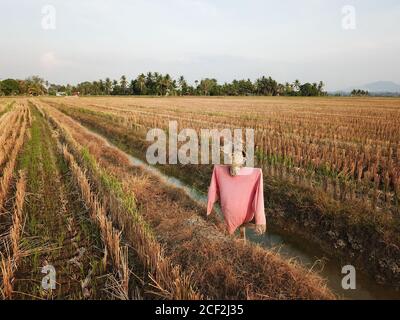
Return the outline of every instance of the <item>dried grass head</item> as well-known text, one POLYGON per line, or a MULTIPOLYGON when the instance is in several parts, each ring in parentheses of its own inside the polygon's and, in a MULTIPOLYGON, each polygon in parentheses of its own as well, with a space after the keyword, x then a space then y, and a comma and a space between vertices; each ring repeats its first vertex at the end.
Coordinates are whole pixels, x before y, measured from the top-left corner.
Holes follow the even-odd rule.
POLYGON ((242 168, 245 166, 247 160, 247 156, 245 151, 243 151, 243 141, 239 140, 240 141, 235 141, 234 143, 230 142, 226 144, 223 148, 221 148, 222 152, 227 156, 228 162, 230 166, 230 172, 231 176, 237 176, 242 168))
POLYGON ((233 176, 237 176, 239 173, 242 167, 245 165, 246 161, 246 156, 245 152, 241 151, 235 151, 232 155, 232 163, 230 167, 230 174, 233 176))

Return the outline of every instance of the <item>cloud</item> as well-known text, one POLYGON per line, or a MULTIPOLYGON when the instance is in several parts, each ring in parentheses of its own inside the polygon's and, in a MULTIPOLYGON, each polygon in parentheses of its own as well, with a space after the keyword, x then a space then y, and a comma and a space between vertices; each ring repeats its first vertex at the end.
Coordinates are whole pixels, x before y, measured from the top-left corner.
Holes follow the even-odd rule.
POLYGON ((46 52, 40 56, 40 63, 42 67, 48 69, 52 69, 62 67, 67 65, 71 63, 70 62, 66 60, 58 58, 54 52, 46 52))

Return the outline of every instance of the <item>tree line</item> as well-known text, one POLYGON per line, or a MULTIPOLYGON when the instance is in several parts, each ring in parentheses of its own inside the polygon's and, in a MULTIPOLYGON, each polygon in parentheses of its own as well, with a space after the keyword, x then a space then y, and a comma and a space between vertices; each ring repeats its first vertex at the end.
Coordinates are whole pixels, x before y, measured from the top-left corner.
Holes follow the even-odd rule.
POLYGON ((63 85, 51 84, 39 77, 35 76, 23 80, 7 79, 0 82, 0 95, 141 95, 164 96, 184 96, 188 95, 209 96, 323 96, 327 94, 324 90, 324 84, 321 80, 319 83, 301 83, 298 79, 292 83, 287 82, 283 84, 278 82, 270 77, 263 76, 253 81, 249 79, 235 80, 221 84, 215 78, 207 78, 197 81, 190 85, 183 75, 174 80, 169 74, 163 74, 156 72, 149 72, 146 74, 140 74, 135 79, 130 80, 124 75, 118 80, 108 78, 95 81, 88 81, 82 82, 76 85, 63 85))
POLYGON ((19 95, 44 95, 49 93, 47 88, 51 85, 41 78, 37 76, 33 76, 23 80, 7 79, 0 82, 0 95, 6 96, 19 95))
POLYGON ((351 91, 351 96, 369 96, 370 94, 368 90, 355 89, 351 91))

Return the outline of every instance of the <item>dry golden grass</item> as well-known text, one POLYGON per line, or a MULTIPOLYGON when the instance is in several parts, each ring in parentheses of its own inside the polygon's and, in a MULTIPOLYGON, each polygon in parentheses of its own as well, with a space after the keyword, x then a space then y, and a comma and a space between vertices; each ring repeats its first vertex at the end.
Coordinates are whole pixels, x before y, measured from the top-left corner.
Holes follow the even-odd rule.
MULTIPOLYGON (((23 256, 14 277, 13 284, 14 288, 13 299, 99 299, 111 297, 103 290, 106 280, 106 273, 117 274, 117 270, 113 267, 110 254, 104 266, 102 262, 103 252, 104 247, 99 228, 90 218, 90 209, 86 207, 80 193, 80 187, 75 181, 72 173, 58 148, 57 140, 53 136, 50 127, 33 106, 29 105, 33 117, 32 126, 29 131, 31 138, 27 142, 18 158, 17 169, 24 169, 27 174, 27 197, 24 209, 24 215, 26 219, 21 249, 23 256), (50 265, 56 269, 56 288, 52 290, 46 290, 41 284, 43 277, 41 270, 45 265, 50 265)), ((10 195, 10 202, 15 196, 10 195)))
POLYGON ((101 112, 112 118, 115 123, 128 129, 137 129, 143 140, 148 129, 153 128, 167 128, 169 120, 177 120, 180 128, 193 128, 197 130, 204 128, 255 128, 256 155, 258 164, 276 172, 281 172, 307 182, 320 185, 321 189, 340 200, 358 198, 370 202, 371 206, 398 206, 400 194, 400 124, 400 99, 376 98, 265 98, 257 97, 252 98, 91 98, 57 100, 45 99, 49 102, 59 106, 63 104, 80 111, 101 112))
POLYGON ((107 217, 105 208, 99 200, 96 194, 93 193, 89 182, 85 174, 76 162, 72 154, 68 150, 67 146, 63 145, 62 150, 65 159, 69 165, 74 178, 80 189, 82 197, 89 209, 92 220, 98 225, 102 235, 102 239, 112 260, 112 264, 118 272, 122 289, 123 295, 126 299, 129 299, 129 279, 130 273, 127 262, 127 247, 122 247, 121 240, 121 232, 114 228, 112 222, 107 217))
POLYGON ((73 120, 53 108, 42 103, 43 108, 52 120, 65 131, 64 135, 71 146, 75 145, 80 150, 79 145, 84 145, 99 165, 95 171, 106 172, 122 182, 124 193, 134 195, 139 209, 137 217, 127 215, 119 198, 113 193, 109 200, 111 211, 117 224, 123 226, 125 236, 136 250, 141 261, 147 268, 155 290, 164 297, 175 298, 188 293, 188 280, 205 297, 219 299, 249 298, 260 299, 330 299, 335 298, 321 278, 296 264, 284 260, 277 254, 249 243, 245 244, 226 235, 213 223, 202 218, 204 209, 197 206, 183 194, 164 185, 154 177, 145 173, 142 169, 132 167, 125 155, 116 149, 109 147, 105 141, 92 134, 73 120), (165 248, 165 252, 144 227, 148 223, 165 248), (182 268, 182 273, 170 272, 179 269, 171 267, 171 263, 182 268), (145 177, 140 184, 133 183, 138 177, 145 177), (142 259, 148 257, 144 264, 142 259), (187 291, 178 290, 179 287, 187 291))
POLYGON ((20 120, 21 114, 17 112, 11 112, 4 117, 0 123, 1 132, 0 135, 0 168, 4 164, 10 154, 10 150, 15 142, 16 137, 18 133, 18 130, 13 130, 17 127, 18 129, 18 123, 20 120))
POLYGON ((0 268, 2 281, 1 284, 1 292, 4 299, 11 299, 13 292, 13 283, 15 270, 17 269, 18 263, 22 255, 20 248, 20 242, 23 231, 24 223, 23 209, 24 205, 26 188, 26 173, 21 171, 16 187, 16 191, 14 203, 14 208, 12 218, 12 225, 10 229, 8 242, 4 245, 5 253, 1 252, 1 262, 0 268))
MULTIPOLYGON (((23 106, 19 106, 14 112, 18 115, 14 126, 8 127, 9 132, 6 133, 6 137, 12 137, 8 140, 4 150, 2 151, 7 152, 1 159, 7 159, 8 155, 8 162, 4 166, 0 180, 0 212, 2 211, 6 200, 12 178, 13 178, 14 170, 18 154, 20 151, 24 142, 26 131, 29 124, 29 112, 27 108, 23 106)), ((1 168, 1 162, 0 165, 1 168)))
POLYGON ((14 203, 14 209, 12 219, 13 222, 10 234, 12 251, 14 256, 14 260, 18 262, 20 255, 20 242, 23 231, 24 222, 23 211, 24 204, 26 191, 26 174, 23 170, 19 174, 19 179, 16 185, 16 191, 14 203))
MULTIPOLYGON (((141 264, 145 266, 151 280, 153 287, 152 291, 146 293, 151 293, 156 296, 169 299, 199 299, 201 296, 194 292, 191 284, 190 277, 181 274, 179 267, 173 266, 168 258, 164 257, 162 248, 147 231, 145 226, 140 220, 135 223, 134 218, 128 210, 133 208, 126 208, 122 203, 122 199, 107 189, 104 193, 105 201, 113 219, 124 232, 125 236, 129 241, 131 246, 135 249, 141 264)), ((86 131, 76 123, 51 109, 47 109, 51 120, 58 128, 64 138, 78 156, 82 150, 82 146, 76 142, 81 140, 81 136, 82 132, 87 135, 86 131), (74 133, 79 135, 77 139, 73 138, 74 133), (70 133, 71 129, 77 130, 70 133)), ((126 269, 127 263, 122 258, 121 263, 122 269, 120 273, 122 277, 122 287, 126 287, 128 272, 126 269)), ((100 180, 97 166, 92 168, 92 181, 100 180)), ((99 148, 99 139, 94 139, 89 134, 89 139, 91 140, 90 147, 94 147, 99 148)), ((106 158, 110 156, 115 160, 115 154, 109 150, 101 150, 106 158)), ((82 186, 84 198, 88 197, 88 184, 84 182, 82 186)), ((121 163, 130 164, 125 157, 117 154, 117 159, 121 163)), ((111 221, 100 219, 105 229, 112 225, 111 221)), ((112 249, 115 246, 107 246, 112 249)), ((126 253, 121 256, 126 257, 126 253)))
MULTIPOLYGON (((30 113, 25 105, 20 105, 0 119, 1 131, 0 140, 1 144, 0 163, 0 167, 2 170, 0 180, 0 214, 6 214, 5 207, 8 199, 14 176, 14 172, 18 155, 22 148, 26 137, 26 131, 30 123, 30 113)), ((17 268, 20 259, 22 255, 20 248, 20 242, 23 231, 24 221, 23 210, 26 188, 26 175, 22 170, 19 174, 19 178, 15 185, 16 190, 14 198, 11 220, 12 224, 1 247, 5 251, 1 253, 1 294, 4 299, 11 299, 13 291, 13 283, 14 273, 17 268)))
POLYGON ((8 247, 5 247, 5 249, 6 253, 0 252, 0 267, 1 275, 2 279, 0 288, 0 292, 2 299, 9 299, 12 297, 13 287, 12 283, 13 277, 13 268, 14 270, 13 261, 8 247))

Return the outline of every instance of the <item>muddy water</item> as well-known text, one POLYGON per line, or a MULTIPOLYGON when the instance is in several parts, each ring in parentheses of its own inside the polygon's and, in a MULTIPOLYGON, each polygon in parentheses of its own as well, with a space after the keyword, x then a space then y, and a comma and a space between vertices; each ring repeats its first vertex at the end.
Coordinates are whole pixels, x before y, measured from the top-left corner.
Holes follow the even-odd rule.
MULTIPOLYGON (((344 290, 341 284, 343 276, 341 272, 343 266, 340 262, 333 259, 327 259, 326 256, 318 247, 300 240, 277 230, 270 230, 264 235, 260 236, 255 234, 251 228, 247 228, 246 233, 247 239, 266 248, 278 251, 284 258, 291 259, 295 259, 306 268, 316 271, 327 280, 328 287, 340 297, 346 299, 400 299, 400 292, 393 289, 388 286, 382 286, 377 284, 368 275, 357 273, 356 281, 357 285, 357 290, 344 290)), ((181 189, 193 200, 202 205, 207 204, 207 196, 195 189, 187 185, 180 180, 176 178, 166 175, 156 168, 126 153, 114 145, 104 137, 91 131, 100 138, 104 139, 108 145, 118 149, 126 155, 134 166, 139 166, 158 177, 167 184, 181 189)), ((217 212, 221 215, 221 211, 217 208, 217 212)))

